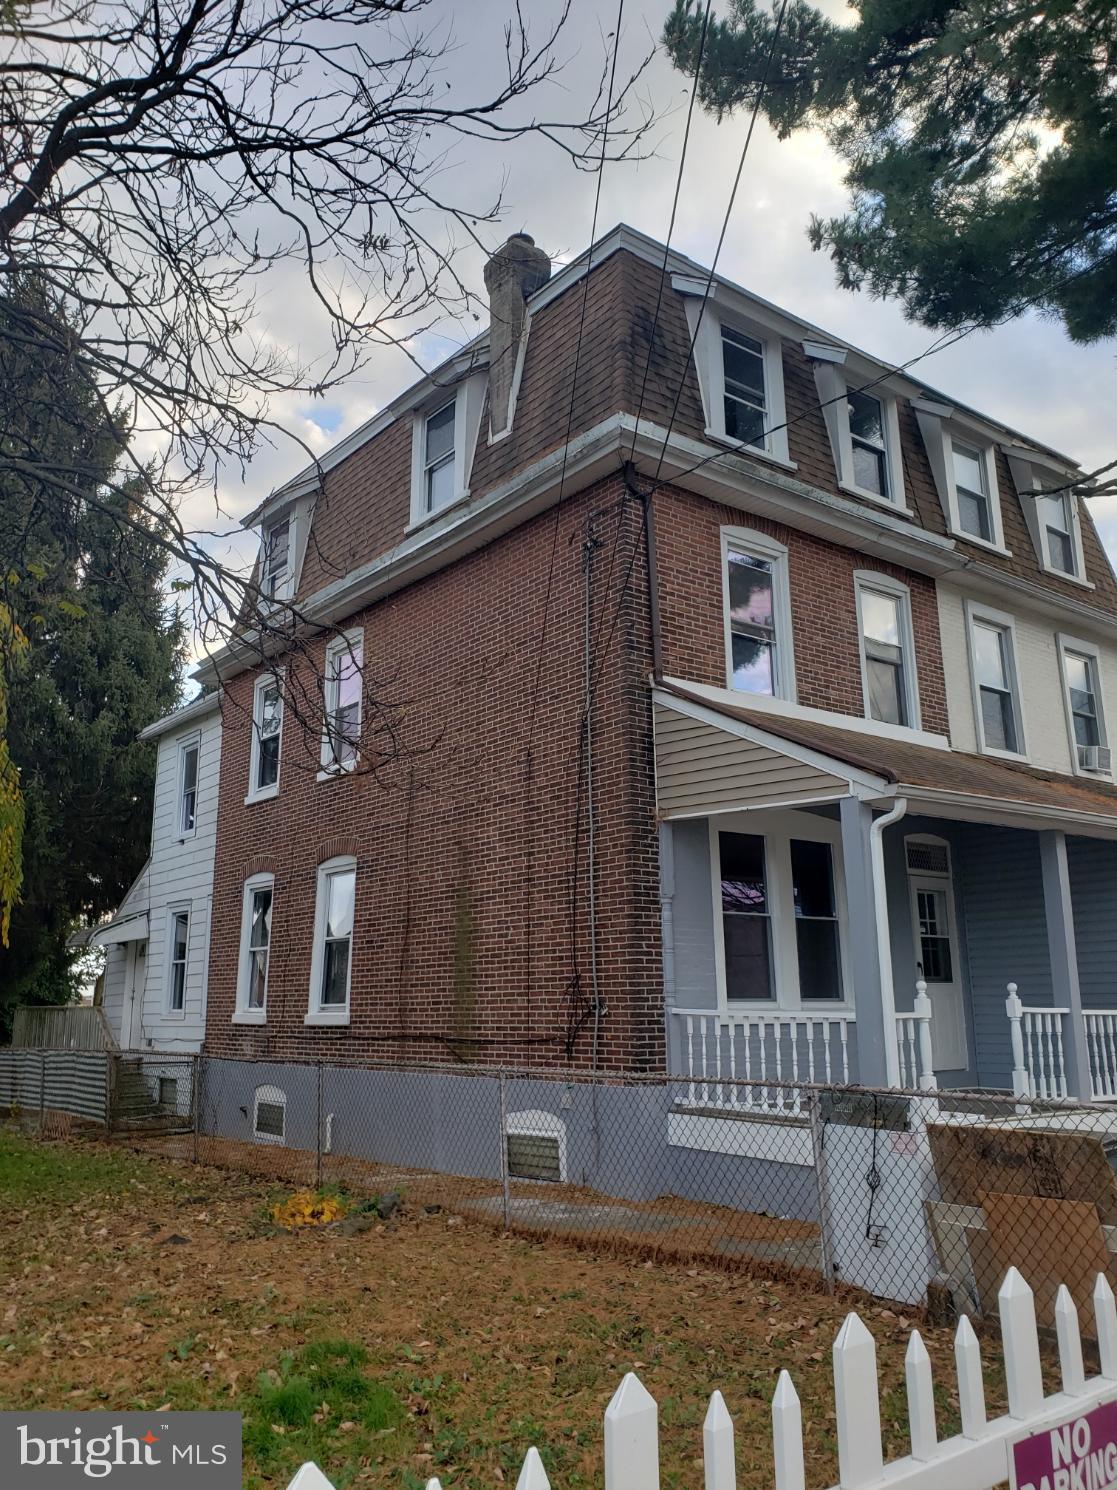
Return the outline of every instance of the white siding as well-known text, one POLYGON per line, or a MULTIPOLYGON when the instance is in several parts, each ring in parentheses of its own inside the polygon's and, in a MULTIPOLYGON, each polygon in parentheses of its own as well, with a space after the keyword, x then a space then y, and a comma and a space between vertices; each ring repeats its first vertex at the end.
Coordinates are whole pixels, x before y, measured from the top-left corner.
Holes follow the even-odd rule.
MULTIPOLYGON (((1066 773, 1073 771, 1056 635, 1060 630, 1099 647, 1102 698, 1110 741, 1117 741, 1117 648, 1081 629, 1071 619, 1061 627, 1050 619, 1034 615, 1022 608, 1015 608, 1013 615, 1027 759, 1035 767, 1066 773)), ((941 584, 938 588, 939 613, 951 741, 954 748, 972 752, 978 749, 963 593, 941 584)), ((1005 611, 1005 606, 999 600, 992 608, 1005 611)))

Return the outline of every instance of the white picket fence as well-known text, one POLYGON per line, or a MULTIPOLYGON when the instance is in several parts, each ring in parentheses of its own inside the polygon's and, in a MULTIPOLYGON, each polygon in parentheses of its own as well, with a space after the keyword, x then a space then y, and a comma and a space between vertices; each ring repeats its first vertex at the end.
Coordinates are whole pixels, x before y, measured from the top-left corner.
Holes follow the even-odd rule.
MULTIPOLYGON (((953 1349, 962 1432, 945 1440, 938 1437, 931 1362, 918 1330, 912 1332, 905 1362, 910 1455, 884 1464, 875 1341, 856 1312, 847 1316, 832 1347, 840 1490, 860 1490, 871 1485, 891 1490, 986 1490, 1009 1479, 1011 1445, 1021 1438, 1074 1423, 1100 1403, 1117 1399, 1117 1309, 1108 1279, 1099 1274, 1092 1299, 1101 1375, 1086 1378, 1077 1308, 1065 1285, 1059 1289, 1054 1314, 1063 1391, 1044 1397, 1034 1296, 1021 1274, 1012 1267, 999 1292, 999 1312, 1009 1412, 991 1420, 987 1417, 980 1344, 967 1317, 960 1319, 953 1349)), ((604 1416, 604 1469, 606 1490, 659 1490, 657 1404, 636 1376, 629 1372, 615 1392, 604 1416)), ((781 1371, 772 1404, 774 1490, 805 1490, 805 1454, 800 1400, 788 1371, 781 1371)), ((713 1392, 704 1425, 705 1490, 736 1490, 734 1426, 720 1390, 713 1392)), ((525 1457, 515 1490, 549 1490, 549 1481, 537 1448, 531 1447, 525 1457)), ((288 1490, 334 1490, 324 1473, 308 1462, 297 1472, 288 1490)), ((437 1478, 428 1481, 426 1490, 442 1490, 437 1478)))

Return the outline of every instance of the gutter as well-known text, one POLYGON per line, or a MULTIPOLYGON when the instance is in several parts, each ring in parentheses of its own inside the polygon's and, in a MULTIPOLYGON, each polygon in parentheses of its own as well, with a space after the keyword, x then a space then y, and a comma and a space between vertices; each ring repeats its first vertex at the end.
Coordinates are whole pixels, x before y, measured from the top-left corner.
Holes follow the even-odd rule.
POLYGON ((904 817, 909 806, 905 797, 898 797, 890 810, 874 820, 870 827, 870 849, 882 1013, 884 1023, 885 1067, 887 1084, 893 1088, 901 1085, 896 1027, 895 997, 883 845, 883 831, 904 817))

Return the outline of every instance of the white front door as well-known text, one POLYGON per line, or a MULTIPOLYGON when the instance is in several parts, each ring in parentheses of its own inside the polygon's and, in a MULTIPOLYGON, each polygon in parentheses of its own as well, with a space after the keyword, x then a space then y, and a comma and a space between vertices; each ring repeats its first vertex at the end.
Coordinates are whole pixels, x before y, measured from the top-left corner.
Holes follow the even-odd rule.
POLYGON ((912 876, 910 882, 913 929, 918 976, 925 981, 933 1012, 931 1023, 933 1064, 936 1071, 960 1070, 968 1067, 968 1060, 962 979, 955 926, 952 883, 949 876, 912 876))
POLYGON ((147 942, 140 940, 130 944, 128 1002, 122 1024, 122 1032, 125 1038, 125 1048, 134 1050, 142 1048, 142 1026, 143 1004, 146 984, 147 942))

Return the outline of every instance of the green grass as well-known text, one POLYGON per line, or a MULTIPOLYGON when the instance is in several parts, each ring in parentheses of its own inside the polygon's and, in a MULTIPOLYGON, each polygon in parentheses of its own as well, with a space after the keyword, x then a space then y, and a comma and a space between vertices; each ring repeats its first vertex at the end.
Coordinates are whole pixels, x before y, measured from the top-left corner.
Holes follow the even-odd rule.
POLYGON ((104 1195, 120 1196, 139 1191, 172 1191, 176 1184, 166 1173, 126 1152, 94 1144, 49 1144, 6 1130, 0 1130, 0 1191, 7 1207, 20 1208, 48 1200, 52 1206, 72 1203, 88 1197, 104 1195))
POLYGON ((375 1454, 378 1440, 392 1439, 395 1456, 405 1455, 410 1437, 407 1414, 393 1386, 368 1374, 368 1356, 361 1344, 341 1338, 329 1338, 309 1343, 296 1353, 282 1355, 277 1368, 259 1375, 254 1394, 244 1403, 244 1447, 246 1458, 261 1472, 274 1473, 282 1467, 293 1469, 307 1459, 329 1465, 340 1490, 363 1457, 375 1454))

